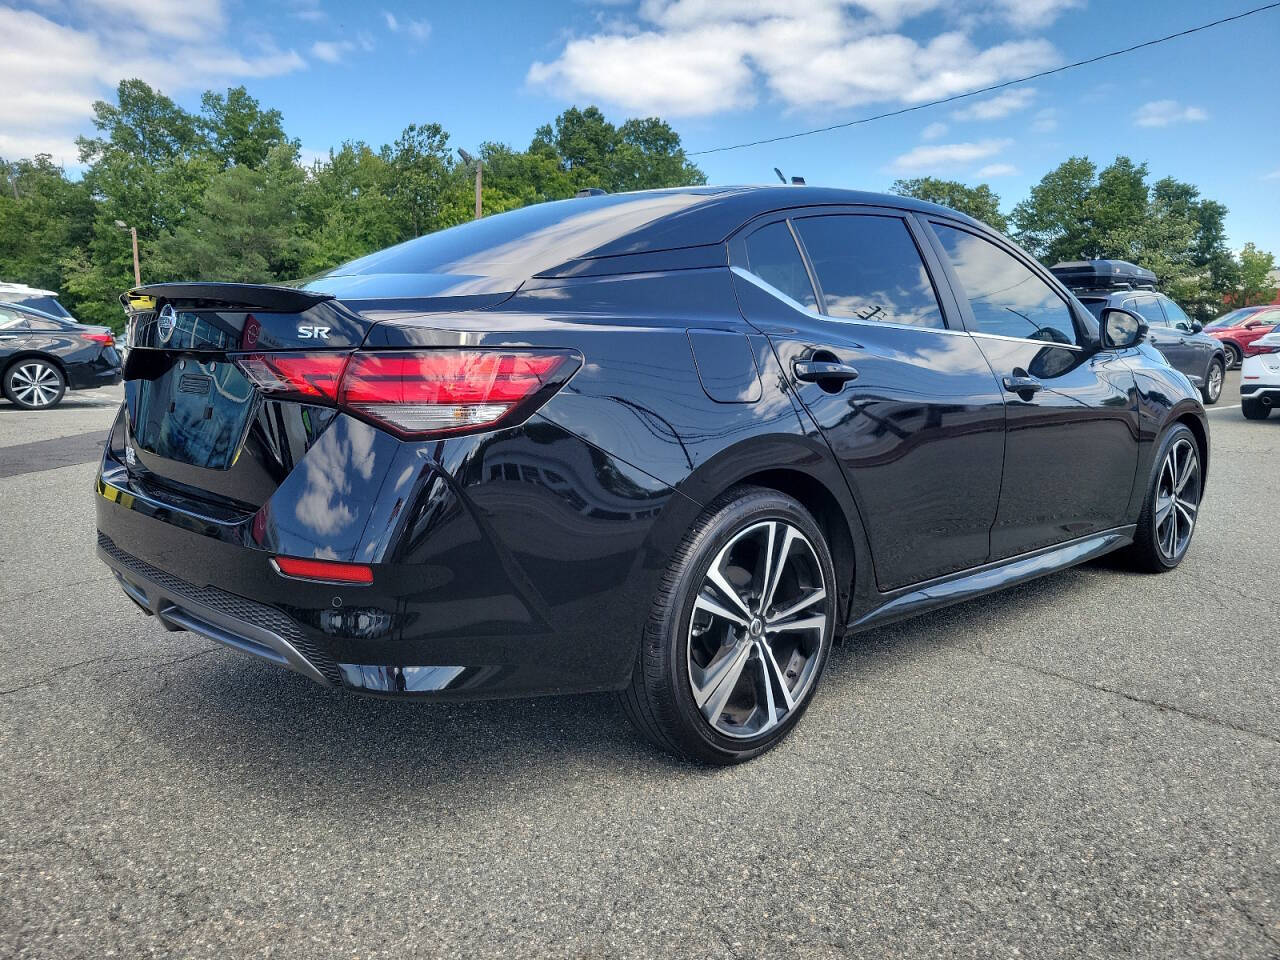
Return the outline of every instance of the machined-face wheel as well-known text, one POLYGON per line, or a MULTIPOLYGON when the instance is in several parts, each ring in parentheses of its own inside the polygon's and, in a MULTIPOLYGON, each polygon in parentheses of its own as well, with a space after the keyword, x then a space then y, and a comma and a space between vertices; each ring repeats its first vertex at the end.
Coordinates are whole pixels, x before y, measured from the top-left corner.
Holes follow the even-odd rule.
POLYGON ((1194 443, 1185 437, 1181 437, 1169 447, 1161 467, 1156 486, 1154 517, 1156 543, 1161 553, 1167 561, 1177 561, 1185 551, 1193 533, 1198 513, 1202 489, 1202 474, 1197 450, 1194 443))
POLYGON ((1226 362, 1229 369, 1234 369, 1242 365, 1242 353, 1239 347, 1234 344, 1228 343, 1225 347, 1226 362))
POLYGON ((59 371, 50 364, 40 360, 21 361, 8 373, 6 386, 8 394, 12 400, 22 406, 35 409, 51 406, 61 397, 64 389, 63 379, 59 371))
POLYGON ((1206 388, 1207 399, 1210 404, 1215 403, 1221 395, 1224 379, 1224 373, 1223 366, 1215 360, 1211 362, 1208 374, 1206 388))
POLYGON ((813 545, 801 530, 787 521, 770 519, 751 524, 734 536, 714 557, 694 603, 688 630, 687 657, 688 678, 695 703, 708 724, 721 735, 737 739, 758 737, 784 722, 809 693, 817 673, 832 606, 822 567, 813 545))

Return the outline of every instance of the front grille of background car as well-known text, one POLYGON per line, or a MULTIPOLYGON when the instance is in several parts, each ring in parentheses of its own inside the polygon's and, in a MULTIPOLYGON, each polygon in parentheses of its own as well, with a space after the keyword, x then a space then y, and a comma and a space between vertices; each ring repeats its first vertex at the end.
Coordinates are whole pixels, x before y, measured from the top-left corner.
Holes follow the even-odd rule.
POLYGON ((328 654, 305 637, 290 618, 274 608, 213 587, 197 587, 121 550, 107 535, 98 532, 98 546, 121 566, 159 585, 176 599, 187 598, 246 624, 270 631, 285 639, 329 680, 336 685, 341 685, 341 676, 336 662, 328 654))

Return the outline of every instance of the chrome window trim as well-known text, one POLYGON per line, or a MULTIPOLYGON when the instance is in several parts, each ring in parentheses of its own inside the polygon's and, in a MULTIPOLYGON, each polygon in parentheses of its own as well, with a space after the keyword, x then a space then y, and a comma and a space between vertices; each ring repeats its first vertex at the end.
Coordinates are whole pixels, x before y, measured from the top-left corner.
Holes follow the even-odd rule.
POLYGON ((1075 344, 1065 344, 1052 341, 1033 338, 1024 338, 980 332, 972 332, 971 337, 1027 343, 1084 352, 1085 348, 1075 344))
MULTIPOLYGON (((969 331, 945 327, 925 326, 884 321, 876 321, 834 316, 817 312, 806 307, 744 268, 738 265, 734 265, 729 268, 734 274, 751 283, 792 308, 815 320, 876 328, 899 329, 953 335, 967 336, 969 331)), ((1043 344, 1045 341, 1030 341, 1043 344)), ((941 303, 939 307, 941 314, 941 303)))

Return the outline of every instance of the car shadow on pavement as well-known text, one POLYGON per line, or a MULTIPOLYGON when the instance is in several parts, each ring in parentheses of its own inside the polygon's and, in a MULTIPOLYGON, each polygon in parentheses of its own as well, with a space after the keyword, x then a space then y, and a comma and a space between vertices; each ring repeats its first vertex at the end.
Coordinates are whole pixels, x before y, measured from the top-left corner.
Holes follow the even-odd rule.
MULTIPOLYGON (((679 761, 650 746, 631 727, 612 693, 453 703, 380 699, 341 690, 326 690, 301 677, 215 647, 205 654, 183 661, 178 670, 158 672, 159 689, 148 693, 135 689, 130 708, 153 748, 213 779, 255 780, 255 790, 290 795, 310 784, 337 783, 375 804, 447 784, 450 795, 478 797, 522 771, 553 769, 628 780, 666 767, 669 775, 715 775, 717 770, 679 761)), ((996 632, 1004 621, 1018 623, 1028 602, 1046 603, 1082 588, 1082 572, 1069 570, 1008 591, 850 637, 837 648, 818 697, 834 695, 943 644, 953 644, 956 630, 987 621, 996 632)))

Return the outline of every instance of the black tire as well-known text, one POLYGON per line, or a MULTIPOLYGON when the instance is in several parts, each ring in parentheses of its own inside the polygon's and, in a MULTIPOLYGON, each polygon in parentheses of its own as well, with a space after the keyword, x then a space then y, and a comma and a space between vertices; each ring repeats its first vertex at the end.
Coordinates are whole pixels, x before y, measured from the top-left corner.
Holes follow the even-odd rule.
POLYGON ((1204 476, 1200 449, 1194 434, 1185 424, 1178 423, 1165 433, 1157 450, 1155 465, 1135 534, 1134 544, 1126 552, 1131 565, 1145 572, 1162 573, 1176 568, 1186 556, 1198 519, 1204 476), (1176 484, 1179 474, 1177 455, 1189 451, 1195 463, 1194 478, 1180 489, 1191 508, 1179 506, 1185 501, 1179 495, 1172 504, 1163 494, 1170 478, 1176 484), (1189 512, 1191 521, 1189 529, 1184 531, 1185 541, 1178 533, 1178 523, 1185 523, 1189 512), (1175 457, 1173 478, 1165 471, 1172 451, 1175 457), (1168 513, 1172 513, 1173 537, 1169 538, 1168 513), (1162 500, 1168 505, 1168 511, 1157 504, 1162 500))
POLYGON ((1241 405, 1242 412, 1245 418, 1251 420, 1264 420, 1268 418, 1272 408, 1264 405, 1259 400, 1248 398, 1242 398, 1241 405))
POLYGON ((64 397, 66 390, 66 381, 60 369, 52 362, 36 356, 27 356, 14 361, 4 372, 2 386, 4 396, 12 403, 24 409, 49 409, 58 405, 64 397))
POLYGON ((811 515, 795 499, 773 490, 740 486, 721 496, 706 509, 686 534, 661 582, 643 637, 629 688, 620 695, 624 709, 637 728, 656 745, 679 756, 720 766, 746 761, 772 748, 795 726, 813 698, 831 649, 838 604, 833 563, 825 537, 811 515), (734 605, 713 585, 712 565, 725 553, 715 576, 736 592, 738 606, 728 612, 754 611, 750 621, 725 619, 707 609, 708 598, 725 610, 734 605), (769 580, 768 569, 776 569, 774 599, 785 598, 787 605, 781 612, 765 608, 758 585, 769 580), (821 619, 825 622, 800 629, 775 626, 821 619), (758 565, 776 552, 781 562, 769 561, 761 578, 758 565), (695 693, 695 673, 701 675, 704 685, 695 693), (801 534, 810 551, 788 529, 801 534), (796 597, 804 612, 794 615, 796 597))
POLYGON ((1209 406, 1214 404, 1220 399, 1225 378, 1225 363, 1215 356, 1210 363, 1205 375, 1205 385, 1201 388, 1201 392, 1204 405, 1209 406))
POLYGON ((1240 348, 1233 343, 1228 342, 1224 344, 1224 350, 1228 369, 1235 369, 1240 367, 1242 363, 1242 352, 1240 348))

